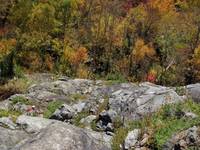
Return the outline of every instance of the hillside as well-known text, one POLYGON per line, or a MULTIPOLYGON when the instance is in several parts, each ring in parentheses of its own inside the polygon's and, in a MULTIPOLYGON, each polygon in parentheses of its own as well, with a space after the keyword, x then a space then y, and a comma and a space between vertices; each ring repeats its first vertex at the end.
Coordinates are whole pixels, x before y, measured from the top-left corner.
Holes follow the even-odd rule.
POLYGON ((196 150, 200 149, 200 0, 0 0, 0 150, 196 150))
POLYGON ((199 136, 200 108, 199 100, 200 84, 189 85, 185 87, 173 88, 161 86, 146 82, 138 84, 130 83, 121 83, 112 81, 77 79, 72 79, 64 76, 60 77, 49 74, 35 74, 22 79, 15 79, 4 85, 4 89, 8 92, 15 88, 16 94, 10 96, 6 99, 1 98, 0 105, 0 149, 3 150, 63 150, 127 150, 135 149, 142 150, 152 150, 161 149, 165 150, 180 149, 191 149, 198 148, 200 140, 199 136))

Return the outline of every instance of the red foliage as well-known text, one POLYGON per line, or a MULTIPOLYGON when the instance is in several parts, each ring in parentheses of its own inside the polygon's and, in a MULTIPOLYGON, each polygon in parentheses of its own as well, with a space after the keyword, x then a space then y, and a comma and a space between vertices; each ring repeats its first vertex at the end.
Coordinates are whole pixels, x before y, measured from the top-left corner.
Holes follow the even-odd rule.
POLYGON ((156 75, 152 73, 149 73, 147 76, 147 80, 148 82, 155 83, 156 81, 156 75))

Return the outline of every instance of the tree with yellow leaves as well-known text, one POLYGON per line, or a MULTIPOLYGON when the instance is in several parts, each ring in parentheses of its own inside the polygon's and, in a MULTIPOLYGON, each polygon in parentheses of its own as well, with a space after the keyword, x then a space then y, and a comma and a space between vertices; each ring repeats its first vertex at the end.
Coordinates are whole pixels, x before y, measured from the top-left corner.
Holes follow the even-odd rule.
POLYGON ((132 68, 132 73, 136 75, 136 77, 141 79, 145 79, 145 77, 148 72, 149 68, 151 66, 151 62, 156 54, 156 53, 154 49, 151 44, 145 44, 143 40, 141 39, 137 39, 135 43, 135 45, 130 56, 130 64, 132 68))

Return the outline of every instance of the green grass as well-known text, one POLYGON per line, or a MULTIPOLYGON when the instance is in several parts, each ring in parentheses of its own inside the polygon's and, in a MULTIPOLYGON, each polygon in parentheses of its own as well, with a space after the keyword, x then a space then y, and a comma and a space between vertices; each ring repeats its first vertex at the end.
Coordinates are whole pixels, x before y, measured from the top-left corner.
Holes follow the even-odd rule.
POLYGON ((111 73, 107 74, 107 76, 105 78, 106 81, 105 82, 106 85, 112 85, 122 83, 126 83, 127 81, 127 80, 122 74, 118 73, 111 73))
POLYGON ((195 125, 200 125, 200 104, 198 104, 190 100, 189 100, 182 103, 165 105, 157 112, 151 115, 144 117, 144 119, 136 121, 129 122, 127 127, 125 128, 120 128, 116 129, 114 138, 113 139, 113 143, 112 148, 115 150, 120 150, 119 146, 123 141, 126 136, 128 131, 130 131, 134 129, 139 128, 143 131, 147 131, 151 132, 151 138, 149 145, 150 146, 154 145, 155 150, 156 149, 162 149, 162 147, 170 137, 176 133, 189 128, 195 125), (198 117, 194 119, 186 118, 182 115, 182 110, 192 112, 198 115, 198 117), (122 130, 127 131, 127 132, 122 132, 124 131, 122 130), (119 139, 122 138, 124 139, 119 139))
POLYGON ((16 121, 17 117, 21 115, 22 113, 17 111, 7 110, 0 109, 0 118, 3 117, 11 117, 14 122, 16 121))
POLYGON ((198 125, 200 120, 199 118, 197 119, 192 120, 184 119, 180 119, 168 121, 164 121, 162 122, 166 124, 162 127, 164 128, 158 128, 155 133, 154 137, 158 148, 161 149, 163 144, 165 144, 166 141, 175 133, 179 131, 187 129, 195 125, 198 125))
POLYGON ((122 128, 118 128, 116 131, 114 136, 112 140, 112 150, 121 150, 120 145, 121 144, 122 144, 128 133, 128 129, 126 128, 120 127, 122 128))
POLYGON ((46 110, 45 109, 43 116, 44 114, 45 119, 46 118, 52 117, 51 116, 56 110, 57 109, 64 103, 61 101, 53 101, 49 103, 48 104, 46 110))
POLYGON ((72 120, 72 123, 76 126, 83 128, 85 127, 80 121, 81 119, 86 117, 89 116, 89 111, 85 111, 81 112, 76 115, 75 116, 72 120))
POLYGON ((186 93, 186 89, 183 87, 176 87, 176 89, 175 90, 178 95, 185 95, 186 93))
POLYGON ((32 101, 20 96, 18 96, 12 99, 12 104, 15 104, 20 103, 28 105, 32 105, 34 103, 32 101))

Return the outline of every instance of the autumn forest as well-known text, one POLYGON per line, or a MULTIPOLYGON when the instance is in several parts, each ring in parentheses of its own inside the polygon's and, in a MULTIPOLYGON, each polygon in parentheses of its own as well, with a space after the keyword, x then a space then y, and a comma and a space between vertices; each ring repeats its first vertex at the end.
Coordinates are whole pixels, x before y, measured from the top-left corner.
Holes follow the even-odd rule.
POLYGON ((20 76, 24 73, 47 72, 61 74, 71 77, 97 79, 103 78, 109 80, 130 81, 137 82, 148 81, 153 83, 171 86, 178 85, 184 85, 200 81, 200 0, 0 0, 0 77, 7 77, 20 76))

